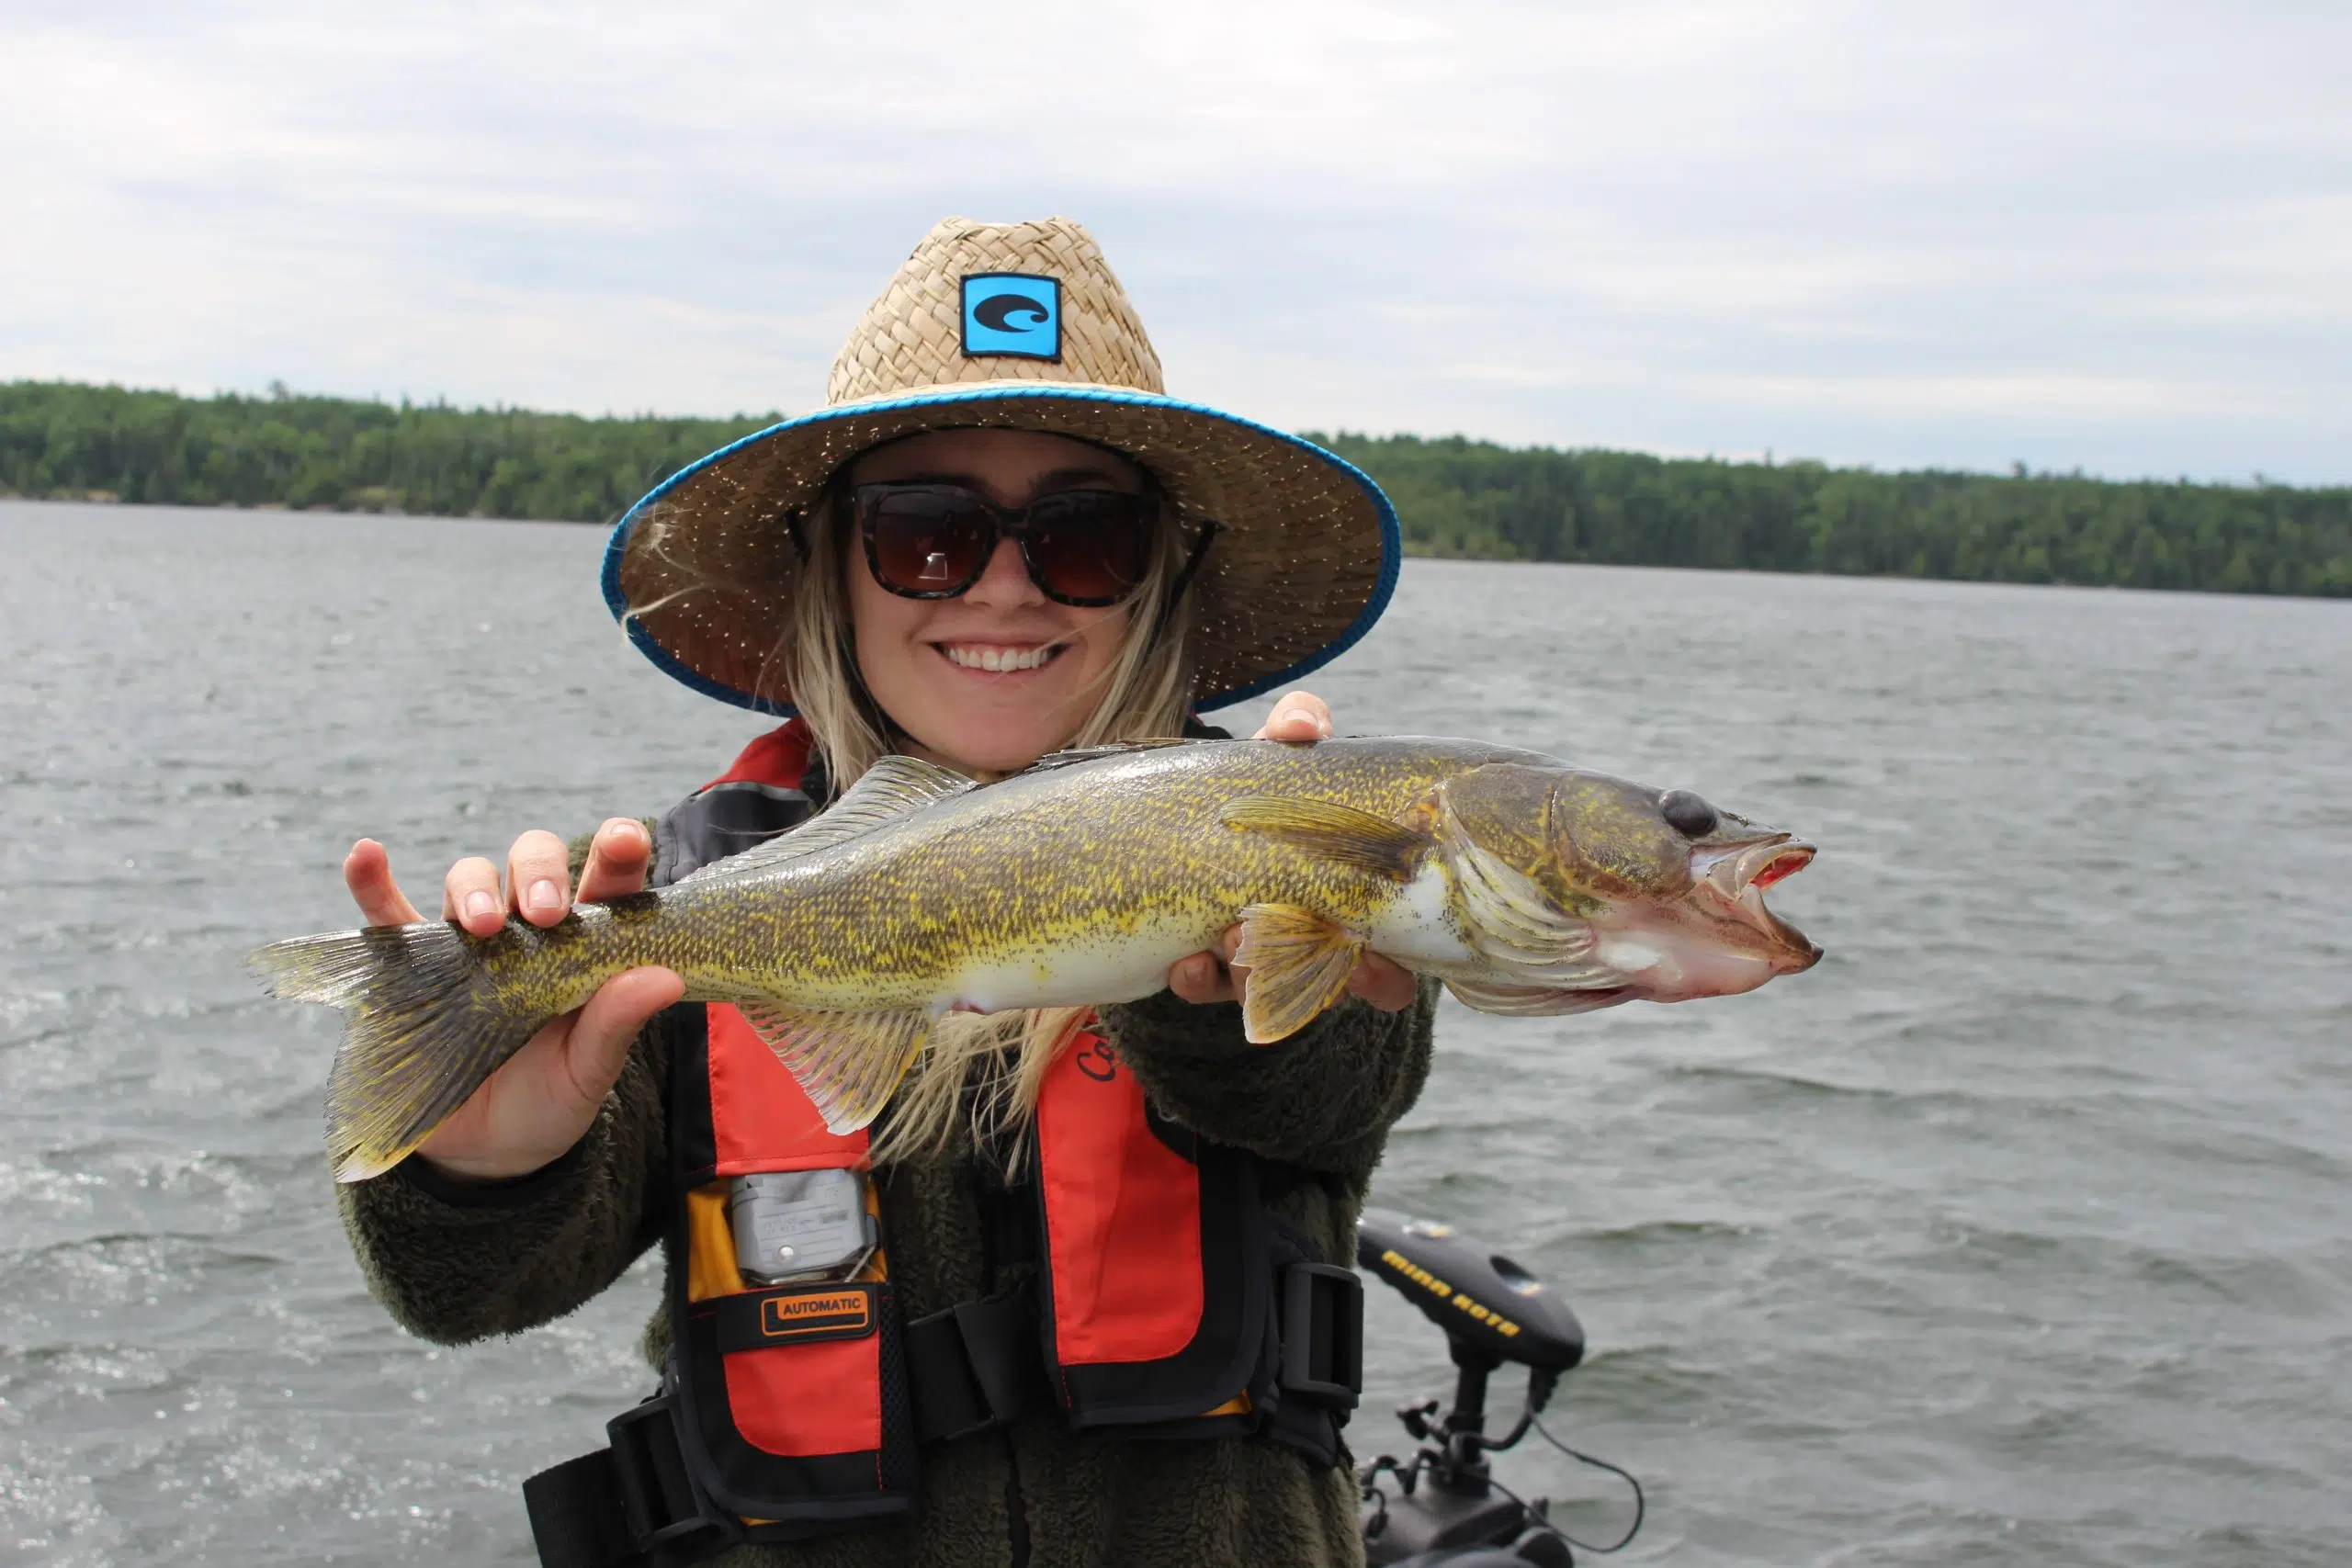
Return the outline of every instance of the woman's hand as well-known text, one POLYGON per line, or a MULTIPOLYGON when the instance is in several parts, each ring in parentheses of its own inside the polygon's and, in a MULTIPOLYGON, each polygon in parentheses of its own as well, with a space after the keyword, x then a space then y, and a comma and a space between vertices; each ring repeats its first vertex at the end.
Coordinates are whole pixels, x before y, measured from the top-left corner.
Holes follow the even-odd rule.
MULTIPOLYGON (((684 981, 668 968, 639 966, 607 981, 583 1006, 546 1024, 420 1145, 417 1153, 438 1170, 463 1179, 487 1181, 524 1177, 560 1156, 584 1135, 625 1066, 630 1047, 648 1020, 683 996, 684 981)), ((509 852, 503 897, 497 868, 481 857, 458 861, 445 878, 443 916, 480 938, 495 934, 512 911, 542 929, 560 922, 571 907, 566 845, 552 833, 536 830, 518 837, 509 852)), ((616 818, 599 828, 583 867, 578 896, 583 901, 602 901, 642 890, 651 848, 642 823, 616 818)), ((365 838, 355 844, 343 867, 346 886, 368 924, 416 923, 423 919, 395 884, 383 846, 365 838)))
MULTIPOLYGON (((1167 973, 1168 987, 1180 998, 1193 1004, 1238 1000, 1249 970, 1232 966, 1230 960, 1239 942, 1240 927, 1227 928, 1216 949, 1195 953, 1175 963, 1167 973)), ((1334 733, 1329 705, 1310 693, 1297 690, 1277 701, 1272 715, 1252 738, 1293 744, 1312 744, 1334 733)), ((1385 1011, 1398 1011, 1415 1001, 1419 986, 1411 973, 1380 956, 1366 952, 1350 976, 1347 990, 1385 1011)))

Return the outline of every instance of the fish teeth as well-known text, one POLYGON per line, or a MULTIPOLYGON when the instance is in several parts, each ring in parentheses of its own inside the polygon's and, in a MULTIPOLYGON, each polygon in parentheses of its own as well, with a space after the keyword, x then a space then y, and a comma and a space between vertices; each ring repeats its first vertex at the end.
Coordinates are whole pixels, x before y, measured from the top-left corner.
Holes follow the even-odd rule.
POLYGON ((990 646, 967 647, 943 643, 942 649, 951 661, 961 667, 996 672, 1025 671, 1041 667, 1057 651, 1057 645, 1043 645, 1023 649, 1013 649, 990 646))

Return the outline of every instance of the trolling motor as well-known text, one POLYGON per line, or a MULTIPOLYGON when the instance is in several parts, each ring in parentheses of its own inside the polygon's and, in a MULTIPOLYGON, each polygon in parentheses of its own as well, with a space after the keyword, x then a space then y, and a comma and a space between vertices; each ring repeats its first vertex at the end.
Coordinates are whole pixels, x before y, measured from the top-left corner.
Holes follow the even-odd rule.
MULTIPOLYGON (((1574 1568, 1570 1539, 1549 1522, 1547 1499, 1522 1500, 1493 1479, 1487 1455, 1514 1447, 1530 1432, 1564 1373, 1580 1362, 1586 1343, 1581 1325, 1565 1303, 1520 1265, 1444 1224, 1368 1209, 1358 1224, 1358 1266, 1394 1286, 1444 1331, 1458 1374, 1452 1408, 1442 1411, 1435 1398, 1400 1406, 1396 1415, 1419 1447, 1408 1461, 1383 1455, 1358 1470, 1367 1561, 1377 1568, 1574 1568), (1529 1368, 1527 1404, 1516 1423, 1499 1438, 1486 1435, 1488 1377, 1508 1362, 1529 1368), (1385 1480, 1396 1482, 1396 1496, 1383 1489, 1385 1480)), ((1625 1475, 1615 1467, 1566 1449, 1546 1432, 1545 1438, 1581 1461, 1625 1475)), ((1598 1551, 1616 1551, 1640 1528, 1640 1489, 1635 1483, 1636 1516, 1623 1540, 1598 1551)))

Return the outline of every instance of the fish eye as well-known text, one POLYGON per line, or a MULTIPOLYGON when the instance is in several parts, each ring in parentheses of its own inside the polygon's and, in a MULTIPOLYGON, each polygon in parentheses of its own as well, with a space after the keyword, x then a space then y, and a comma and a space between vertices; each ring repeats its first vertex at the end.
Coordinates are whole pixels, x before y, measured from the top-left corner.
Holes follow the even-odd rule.
POLYGON ((1696 793, 1682 788, 1665 793, 1658 801, 1658 809, 1666 821, 1687 838, 1697 839, 1713 830, 1719 823, 1719 814, 1713 807, 1696 793))

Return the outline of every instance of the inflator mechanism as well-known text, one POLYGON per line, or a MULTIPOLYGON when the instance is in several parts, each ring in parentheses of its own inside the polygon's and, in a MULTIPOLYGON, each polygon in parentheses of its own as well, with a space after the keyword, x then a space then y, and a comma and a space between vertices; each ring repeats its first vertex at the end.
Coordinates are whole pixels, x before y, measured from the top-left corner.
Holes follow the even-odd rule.
POLYGON ((1359 1469, 1367 1562, 1396 1568, 1573 1568, 1571 1543, 1548 1519, 1546 1500, 1523 1501, 1494 1481, 1487 1455, 1513 1447, 1526 1436, 1565 1373, 1582 1360, 1584 1329, 1566 1303, 1521 1266, 1445 1224, 1369 1209, 1358 1224, 1358 1266, 1396 1288, 1445 1333, 1458 1374, 1452 1407, 1442 1411, 1436 1399, 1401 1405, 1396 1416, 1419 1448, 1408 1462, 1385 1455, 1359 1469), (1526 1405, 1516 1423, 1499 1438, 1486 1435, 1488 1377, 1508 1362, 1530 1369, 1526 1405), (1383 1489, 1393 1479, 1396 1495, 1383 1489))

